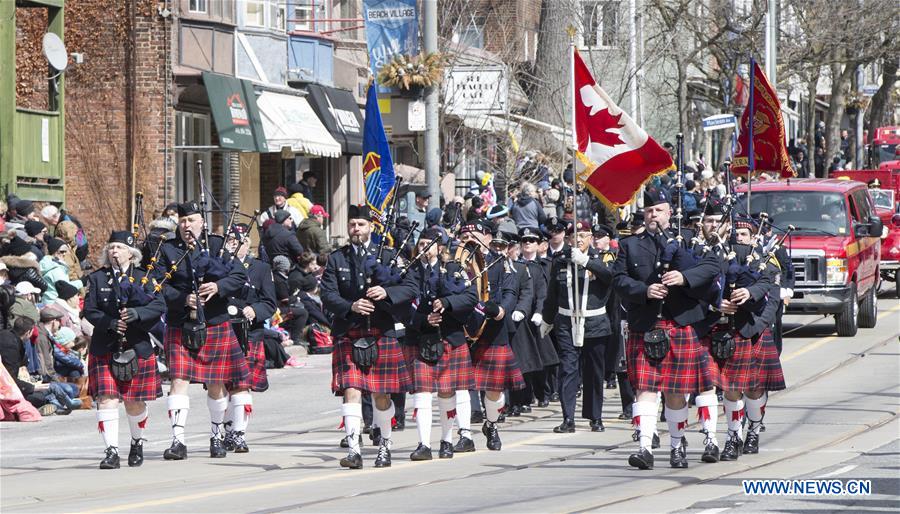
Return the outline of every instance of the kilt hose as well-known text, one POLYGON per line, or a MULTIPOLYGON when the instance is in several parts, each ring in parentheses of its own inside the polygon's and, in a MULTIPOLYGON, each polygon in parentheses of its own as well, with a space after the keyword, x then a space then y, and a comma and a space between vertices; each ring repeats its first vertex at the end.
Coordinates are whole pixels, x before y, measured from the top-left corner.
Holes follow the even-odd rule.
POLYGON ((385 394, 410 392, 412 383, 400 344, 396 338, 383 336, 380 330, 374 328, 367 331, 360 328, 353 328, 345 335, 335 339, 334 349, 332 353, 332 390, 336 396, 342 396, 344 390, 351 388, 357 389, 363 392, 385 394), (352 359, 352 341, 364 337, 377 337, 378 357, 374 365, 367 369, 359 368, 352 359))
POLYGON ((725 391, 747 391, 752 384, 751 375, 752 354, 753 352, 751 339, 742 337, 736 330, 730 330, 724 326, 716 325, 708 336, 701 339, 702 344, 709 354, 710 372, 718 386, 725 391), (711 349, 713 333, 730 331, 734 338, 735 350, 731 358, 724 361, 718 361, 713 357, 711 349))
POLYGON ((402 345, 402 349, 408 371, 411 377, 412 384, 411 391, 415 393, 424 392, 453 393, 458 390, 475 390, 474 370, 468 346, 464 344, 454 347, 444 339, 444 352, 440 360, 433 364, 423 361, 419 355, 419 347, 415 345, 402 345))
POLYGON ((207 384, 214 383, 240 383, 248 381, 249 371, 246 358, 243 354, 229 322, 227 321, 216 325, 209 325, 207 329, 206 342, 198 352, 190 352, 181 344, 182 330, 177 327, 168 327, 165 336, 165 346, 170 378, 187 380, 191 382, 207 384))
POLYGON ((248 340, 248 351, 245 357, 247 361, 249 372, 247 380, 237 383, 228 383, 227 388, 229 392, 243 389, 248 389, 254 392, 265 392, 269 387, 265 365, 265 348, 262 339, 257 340, 248 340))
POLYGON ((644 353, 643 332, 629 332, 626 346, 627 372, 634 391, 662 392, 678 394, 697 393, 710 390, 718 385, 710 364, 712 360, 707 350, 703 348, 692 327, 680 327, 671 320, 659 320, 655 327, 666 330, 669 337, 670 350, 662 360, 654 363, 647 359, 644 353))
POLYGON ((484 391, 491 391, 520 390, 525 388, 524 379, 509 345, 491 345, 483 343, 477 343, 471 346, 470 351, 474 367, 475 390, 484 391))
POLYGON ((88 385, 91 396, 96 400, 101 396, 108 396, 126 401, 152 401, 162 396, 161 380, 157 370, 156 356, 152 355, 146 359, 138 358, 138 371, 130 381, 124 382, 116 380, 112 375, 109 365, 112 354, 101 356, 90 355, 88 359, 88 372, 89 376, 88 385))
POLYGON ((753 346, 753 354, 751 368, 751 383, 750 390, 776 391, 786 389, 782 367, 771 329, 767 328, 759 337, 757 342, 753 346))

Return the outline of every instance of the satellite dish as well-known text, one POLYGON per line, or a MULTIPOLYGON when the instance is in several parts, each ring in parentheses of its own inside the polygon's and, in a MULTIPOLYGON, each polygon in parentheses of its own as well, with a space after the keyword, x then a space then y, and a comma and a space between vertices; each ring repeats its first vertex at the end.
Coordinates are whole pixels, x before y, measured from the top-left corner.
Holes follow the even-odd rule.
POLYGON ((43 52, 50 65, 55 69, 61 72, 67 68, 68 62, 68 54, 63 42, 59 36, 54 33, 47 32, 43 38, 43 52))

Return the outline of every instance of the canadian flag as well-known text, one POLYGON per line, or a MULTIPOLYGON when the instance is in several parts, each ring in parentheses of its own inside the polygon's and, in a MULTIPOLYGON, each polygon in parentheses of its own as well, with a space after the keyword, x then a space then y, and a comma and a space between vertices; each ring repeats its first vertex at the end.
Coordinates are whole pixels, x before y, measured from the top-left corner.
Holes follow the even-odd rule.
POLYGON ((573 80, 574 94, 573 119, 576 148, 576 158, 575 168, 578 177, 592 193, 610 207, 619 207, 630 203, 641 188, 652 176, 666 172, 675 168, 670 155, 609 98, 606 92, 598 86, 576 49, 574 53, 573 80))

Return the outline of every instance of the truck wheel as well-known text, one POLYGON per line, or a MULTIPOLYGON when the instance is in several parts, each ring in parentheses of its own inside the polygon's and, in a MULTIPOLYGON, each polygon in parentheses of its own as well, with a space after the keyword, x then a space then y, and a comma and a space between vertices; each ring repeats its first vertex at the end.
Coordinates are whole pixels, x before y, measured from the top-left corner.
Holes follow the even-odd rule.
POLYGON ((841 312, 835 315, 837 334, 842 337, 852 337, 856 335, 858 328, 859 307, 856 283, 851 283, 851 293, 841 312))
POLYGON ((860 328, 875 328, 877 321, 877 297, 873 286, 864 297, 859 310, 858 324, 860 328))

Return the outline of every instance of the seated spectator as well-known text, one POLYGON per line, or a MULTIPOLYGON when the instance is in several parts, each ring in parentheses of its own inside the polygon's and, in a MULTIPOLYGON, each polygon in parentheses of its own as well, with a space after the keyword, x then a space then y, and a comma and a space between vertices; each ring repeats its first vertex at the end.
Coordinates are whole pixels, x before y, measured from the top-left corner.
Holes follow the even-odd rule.
MULTIPOLYGON (((55 237, 61 240, 70 248, 78 248, 76 241, 79 229, 72 221, 60 221, 56 226, 56 230, 55 237)), ((79 249, 74 252, 67 252, 64 256, 63 261, 69 268, 69 281, 80 280, 83 274, 82 265, 82 261, 87 259, 87 251, 84 252, 84 257, 79 256, 79 249)))
POLYGON ((58 332, 61 327, 61 320, 65 315, 56 308, 51 306, 41 310, 40 315, 40 321, 37 326, 37 334, 32 341, 34 345, 37 358, 36 366, 37 372, 43 381, 48 382, 54 378, 55 372, 53 366, 53 336, 58 332))
POLYGON ((326 328, 330 329, 332 324, 332 317, 324 311, 320 296, 319 281, 315 275, 308 275, 301 280, 299 297, 309 315, 308 320, 311 323, 317 323, 326 328))
POLYGON ((67 253, 71 251, 69 247, 62 240, 55 238, 51 238, 48 242, 48 254, 40 262, 41 273, 48 286, 42 296, 42 302, 46 304, 54 301, 58 295, 56 288, 56 281, 62 281, 67 282, 79 290, 84 287, 81 280, 69 281, 69 268, 63 261, 67 253))
POLYGON ((41 292, 45 291, 48 287, 41 275, 39 264, 34 254, 30 252, 30 247, 24 240, 15 235, 3 248, 2 255, 0 261, 6 265, 10 283, 17 284, 22 281, 26 281, 30 283, 41 292))
POLYGON ((84 375, 85 371, 84 365, 80 353, 75 349, 76 339, 76 334, 70 327, 62 327, 52 336, 53 344, 54 371, 61 377, 68 379, 77 379, 84 375))
POLYGON ((86 325, 91 328, 87 331, 92 333, 92 327, 87 320, 82 319, 80 306, 81 302, 79 291, 76 287, 65 281, 59 280, 55 284, 58 296, 51 304, 67 315, 62 320, 62 326, 70 328, 75 332, 76 336, 91 335, 85 331, 86 325))
POLYGON ((40 294, 40 290, 36 288, 30 283, 26 281, 22 281, 15 285, 15 301, 10 310, 10 323, 14 322, 17 318, 24 317, 30 319, 33 324, 38 323, 40 317, 39 312, 35 304, 36 296, 40 294))
POLYGON ((64 240, 74 251, 77 261, 83 261, 87 259, 89 249, 87 236, 80 221, 73 215, 51 204, 47 204, 41 211, 40 216, 42 222, 47 225, 48 229, 52 229, 53 236, 64 240), (64 230, 71 235, 64 238, 61 232, 64 230), (61 228, 62 223, 66 224, 61 228), (74 225, 74 230, 70 229, 74 225))
POLYGON ((11 329, 0 330, 0 361, 23 395, 36 409, 44 406, 44 392, 36 393, 35 385, 30 382, 19 379, 19 372, 22 366, 26 365, 25 341, 29 338, 35 325, 29 318, 20 318, 11 324, 11 329))
POLYGON ((278 256, 273 259, 272 268, 278 308, 281 312, 284 320, 282 324, 289 333, 294 344, 301 344, 303 331, 307 323, 308 313, 291 287, 289 278, 290 272, 290 263, 286 257, 278 256))
POLYGON ((46 253, 45 239, 47 236, 48 231, 46 226, 42 222, 30 220, 25 223, 24 227, 26 235, 25 241, 31 245, 31 252, 35 254, 39 261, 46 253))

